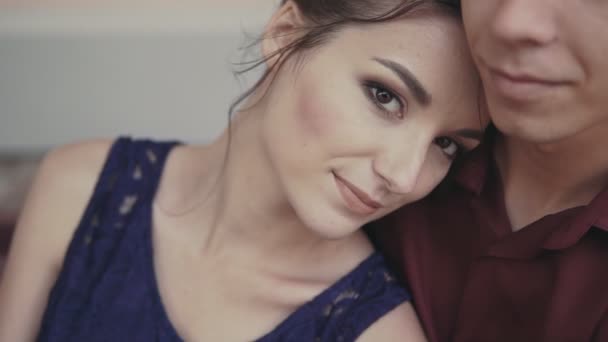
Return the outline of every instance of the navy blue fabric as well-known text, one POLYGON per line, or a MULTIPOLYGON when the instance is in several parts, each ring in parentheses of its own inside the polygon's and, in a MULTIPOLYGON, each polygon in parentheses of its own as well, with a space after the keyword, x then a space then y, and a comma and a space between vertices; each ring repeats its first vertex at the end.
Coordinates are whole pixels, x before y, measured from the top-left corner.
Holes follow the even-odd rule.
MULTIPOLYGON (((168 154, 176 143, 120 138, 113 145, 86 210, 69 246, 61 272, 51 292, 38 337, 38 341, 127 341, 132 342, 167 341, 182 341, 163 308, 154 273, 151 228, 152 201, 168 154)), ((376 320, 400 304, 410 299, 409 293, 398 285, 387 269, 381 254, 374 253, 348 274, 292 314, 272 331, 257 341, 353 341, 376 320)))

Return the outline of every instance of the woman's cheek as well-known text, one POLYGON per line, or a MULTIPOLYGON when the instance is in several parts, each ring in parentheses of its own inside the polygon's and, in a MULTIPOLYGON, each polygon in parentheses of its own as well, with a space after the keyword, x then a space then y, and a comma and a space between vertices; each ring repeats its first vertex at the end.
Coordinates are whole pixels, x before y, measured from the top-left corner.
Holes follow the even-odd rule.
POLYGON ((326 97, 322 95, 321 89, 313 87, 304 87, 300 93, 299 100, 297 104, 295 121, 298 128, 301 133, 307 140, 311 139, 318 140, 332 135, 339 126, 340 110, 326 97))

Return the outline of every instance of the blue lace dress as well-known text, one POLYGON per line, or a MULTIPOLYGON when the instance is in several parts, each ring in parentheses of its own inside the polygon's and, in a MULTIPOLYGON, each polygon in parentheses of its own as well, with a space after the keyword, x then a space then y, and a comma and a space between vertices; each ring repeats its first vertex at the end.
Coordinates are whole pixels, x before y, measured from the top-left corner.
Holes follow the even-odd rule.
MULTIPOLYGON (((120 138, 113 144, 92 196, 69 246, 62 269, 51 292, 38 337, 38 341, 83 342, 107 341, 144 342, 158 341, 165 342, 182 341, 169 319, 162 304, 154 273, 151 234, 151 222, 152 202, 166 157, 175 143, 120 138)), ((292 314, 258 341, 353 341, 368 327, 380 317, 410 298, 409 294, 397 284, 387 269, 381 256, 375 253, 338 281, 292 314)))

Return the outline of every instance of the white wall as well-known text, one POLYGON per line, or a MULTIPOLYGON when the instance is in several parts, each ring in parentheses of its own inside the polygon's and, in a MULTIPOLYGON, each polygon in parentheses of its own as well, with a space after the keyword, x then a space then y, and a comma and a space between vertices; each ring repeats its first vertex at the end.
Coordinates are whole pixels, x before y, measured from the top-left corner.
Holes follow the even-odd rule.
POLYGON ((0 151, 42 150, 55 145, 86 138, 124 134, 162 138, 177 138, 189 141, 205 141, 214 137, 227 123, 227 107, 242 88, 232 76, 230 61, 241 60, 237 49, 246 41, 242 32, 258 33, 274 7, 275 0, 248 0, 244 6, 234 0, 223 3, 188 5, 176 7, 159 6, 119 8, 86 8, 54 7, 0 8, 0 151))

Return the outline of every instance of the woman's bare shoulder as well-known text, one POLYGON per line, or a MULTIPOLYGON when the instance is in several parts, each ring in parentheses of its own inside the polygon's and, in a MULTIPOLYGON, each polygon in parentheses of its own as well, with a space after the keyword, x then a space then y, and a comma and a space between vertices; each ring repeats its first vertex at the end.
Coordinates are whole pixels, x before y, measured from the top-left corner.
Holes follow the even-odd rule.
POLYGON ((33 340, 38 329, 50 290, 58 274, 69 243, 92 193, 112 143, 108 140, 96 140, 67 145, 52 150, 43 159, 32 184, 17 225, 0 287, 0 340, 33 340))
POLYGON ((43 158, 36 176, 33 182, 20 218, 17 225, 15 243, 20 243, 19 239, 30 240, 43 239, 45 248, 50 250, 54 261, 58 262, 56 253, 64 252, 92 193, 112 143, 110 140, 94 140, 61 146, 51 151, 43 158))

